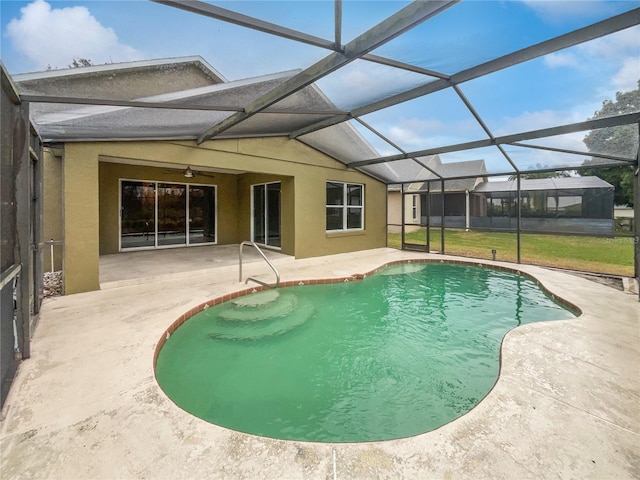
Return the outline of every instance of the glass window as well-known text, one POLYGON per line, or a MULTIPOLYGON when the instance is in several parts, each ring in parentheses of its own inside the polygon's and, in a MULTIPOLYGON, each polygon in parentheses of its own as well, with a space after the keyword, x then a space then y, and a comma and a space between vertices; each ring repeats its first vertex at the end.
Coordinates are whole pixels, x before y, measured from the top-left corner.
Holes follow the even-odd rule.
POLYGON ((327 182, 326 187, 327 205, 344 205, 344 188, 345 184, 332 182, 327 182))
POLYGON ((121 180, 121 201, 120 248, 124 250, 138 248, 158 248, 171 246, 190 245, 216 242, 216 186, 194 185, 178 183, 164 183, 149 181, 121 180))
POLYGON ((326 227, 327 231, 363 229, 364 221, 363 209, 364 207, 364 186, 359 184, 351 184, 336 182, 326 182, 326 189, 327 202, 326 209, 326 227))

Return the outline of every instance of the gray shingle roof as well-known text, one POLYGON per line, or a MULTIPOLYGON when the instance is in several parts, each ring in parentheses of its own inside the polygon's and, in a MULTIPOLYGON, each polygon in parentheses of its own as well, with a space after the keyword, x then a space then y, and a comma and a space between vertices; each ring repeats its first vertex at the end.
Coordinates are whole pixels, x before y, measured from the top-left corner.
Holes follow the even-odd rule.
MULTIPOLYGON (((586 176, 582 177, 566 177, 535 179, 521 179, 521 191, 550 190, 564 190, 575 189, 598 188, 613 188, 613 186, 596 176, 586 176)), ((514 179, 509 181, 484 182, 478 185, 473 191, 481 193, 498 192, 508 192, 517 190, 517 183, 514 179)))
MULTIPOLYGON (((480 178, 486 176, 487 172, 484 160, 476 160, 446 163, 442 163, 438 155, 429 158, 428 167, 444 177, 469 177, 450 180, 445 180, 445 192, 473 190, 480 178)), ((429 189, 428 181, 422 184, 421 190, 440 191, 441 187, 440 181, 431 181, 429 189)), ((439 180, 437 176, 430 172, 428 175, 429 180, 439 180)))

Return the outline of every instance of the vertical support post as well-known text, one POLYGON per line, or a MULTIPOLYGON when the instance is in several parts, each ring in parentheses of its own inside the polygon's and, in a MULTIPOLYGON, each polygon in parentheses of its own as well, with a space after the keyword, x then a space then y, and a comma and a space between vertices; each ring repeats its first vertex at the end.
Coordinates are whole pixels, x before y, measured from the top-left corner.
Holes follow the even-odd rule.
POLYGON ((404 250, 405 246, 405 185, 406 184, 402 183, 400 192, 401 198, 401 249, 404 250))
MULTIPOLYGON (((634 199, 634 276, 638 285, 640 287, 640 226, 639 228, 640 220, 640 145, 636 157, 636 162, 635 169, 633 173, 634 199)), ((638 133, 640 136, 640 123, 638 123, 638 133)), ((640 288, 639 288, 638 299, 640 302, 640 288)))
POLYGON ((465 230, 469 232, 470 226, 470 194, 469 190, 465 190, 465 230))
POLYGON ((99 290, 99 166, 97 148, 89 143, 65 144, 63 171, 64 192, 64 232, 65 250, 63 267, 65 279, 65 294, 69 294, 99 290))
POLYGON ((334 36, 335 40, 335 46, 336 50, 340 50, 342 46, 342 0, 335 0, 334 7, 335 34, 334 36))
POLYGON ((445 254, 445 195, 444 191, 445 187, 445 181, 441 178, 440 182, 441 184, 441 254, 445 254))
POLYGON ((516 235, 517 245, 517 263, 520 264, 521 262, 521 176, 519 172, 517 174, 517 226, 516 230, 517 236, 516 235))
POLYGON ((31 215, 30 176, 29 130, 28 102, 23 102, 17 107, 13 134, 13 160, 15 179, 17 247, 18 253, 17 257, 21 266, 21 272, 18 283, 17 310, 16 320, 17 324, 19 348, 23 359, 30 358, 30 317, 31 313, 30 302, 30 291, 32 271, 30 267, 31 253, 30 231, 31 215))
POLYGON ((29 134, 30 144, 30 160, 31 190, 30 194, 31 198, 31 242, 32 246, 31 255, 33 279, 32 283, 33 313, 37 315, 40 309, 40 305, 43 298, 43 249, 44 247, 42 234, 43 230, 43 217, 42 213, 43 191, 43 168, 42 149, 40 140, 36 133, 30 130, 29 134))
POLYGON ((430 200, 431 196, 430 191, 430 186, 431 182, 427 182, 427 186, 426 201, 425 203, 426 207, 426 242, 427 252, 430 253, 430 225, 431 209, 430 200))

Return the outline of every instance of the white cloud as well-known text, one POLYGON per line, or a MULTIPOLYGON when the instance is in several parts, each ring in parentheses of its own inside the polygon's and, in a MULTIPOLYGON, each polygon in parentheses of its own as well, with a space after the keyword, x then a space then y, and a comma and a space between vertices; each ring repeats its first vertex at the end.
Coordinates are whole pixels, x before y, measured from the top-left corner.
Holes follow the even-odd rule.
POLYGON ((526 111, 516 117, 505 117, 503 123, 507 127, 493 132, 497 136, 507 135, 514 132, 523 132, 536 130, 583 121, 586 119, 585 115, 573 112, 550 110, 532 112, 526 111))
POLYGON ((321 79, 317 83, 320 89, 340 108, 349 109, 372 102, 426 83, 434 79, 420 74, 404 71, 360 60, 356 61, 321 79))
POLYGON ((612 13, 611 8, 605 1, 599 0, 591 0, 587 1, 583 0, 522 0, 522 2, 535 11, 540 18, 549 23, 560 23, 566 20, 572 20, 580 17, 587 18, 612 13))
POLYGON ((640 78, 640 27, 636 26, 583 44, 576 48, 580 55, 584 55, 586 65, 598 66, 603 75, 610 80, 603 87, 600 101, 605 98, 614 99, 616 92, 633 90, 637 88, 637 83, 640 78))
POLYGON ((586 55, 598 58, 614 60, 620 60, 632 55, 637 57, 640 49, 640 27, 635 26, 591 41, 577 47, 586 55))
POLYGON ((544 61, 547 66, 551 68, 568 67, 579 67, 580 65, 578 58, 574 54, 570 53, 552 53, 544 57, 544 61))
POLYGON ((433 119, 423 119, 422 118, 400 118, 392 124, 386 125, 382 130, 387 137, 405 149, 412 150, 421 149, 432 145, 437 135, 445 130, 445 125, 440 121, 433 119))
POLYGON ((43 0, 36 0, 21 9, 21 17, 10 21, 6 29, 6 35, 16 49, 34 62, 36 68, 46 68, 49 64, 53 67, 65 67, 71 63, 74 58, 86 58, 97 64, 120 61, 128 61, 142 58, 142 54, 134 48, 120 42, 116 33, 113 29, 102 25, 90 12, 86 7, 79 6, 60 8, 52 8, 50 4, 43 0))
POLYGON ((638 86, 638 82, 640 79, 640 58, 632 58, 630 57, 623 62, 623 67, 613 76, 613 81, 616 91, 628 91, 635 90, 638 86))
MULTIPOLYGON (((507 135, 516 132, 533 131, 550 127, 584 121, 587 116, 584 112, 576 112, 544 110, 535 112, 525 112, 517 117, 505 117, 504 125, 509 125, 508 129, 497 132, 497 136, 507 135)), ((538 164, 548 168, 581 164, 588 155, 574 155, 542 150, 527 149, 512 147, 506 147, 513 160, 523 169, 533 168, 538 164)), ((583 131, 531 140, 522 142, 531 144, 580 152, 587 152, 583 139, 587 132, 583 131)), ((586 109, 593 108, 587 106, 586 109)))
MULTIPOLYGON (((617 92, 635 90, 640 76, 640 27, 636 26, 578 45, 567 50, 546 55, 543 60, 547 68, 556 68, 560 67, 571 68, 580 75, 584 75, 588 82, 597 82, 597 90, 591 103, 598 106, 606 99, 614 99, 617 92)), ((586 111, 587 116, 592 115, 594 110, 586 111)))

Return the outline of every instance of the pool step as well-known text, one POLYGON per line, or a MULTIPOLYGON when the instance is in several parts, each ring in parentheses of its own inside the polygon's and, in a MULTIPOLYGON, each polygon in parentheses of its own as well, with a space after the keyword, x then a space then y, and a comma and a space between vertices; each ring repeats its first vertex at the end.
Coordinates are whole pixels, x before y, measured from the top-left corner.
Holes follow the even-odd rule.
POLYGON ((219 313, 219 318, 230 321, 256 322, 283 315, 287 315, 295 310, 297 303, 296 295, 288 294, 283 295, 278 295, 275 299, 268 298, 266 302, 261 302, 258 298, 258 303, 239 305, 235 302, 233 307, 224 310, 219 313))
POLYGON ((294 294, 287 293, 283 294, 265 296, 261 299, 255 298, 248 302, 233 302, 226 308, 218 312, 212 323, 212 329, 208 335, 212 338, 230 340, 257 340, 265 337, 281 335, 303 324, 311 318, 315 309, 313 305, 299 302, 294 294))
POLYGON ((240 297, 232 301, 233 304, 239 307, 259 307, 267 305, 277 300, 280 296, 280 292, 277 290, 268 290, 260 292, 254 293, 240 297))
POLYGON ((406 274, 410 274, 418 272, 427 268, 427 265, 423 263, 414 263, 408 264, 404 263, 406 264, 393 265, 385 268, 378 272, 379 275, 386 276, 406 274))

